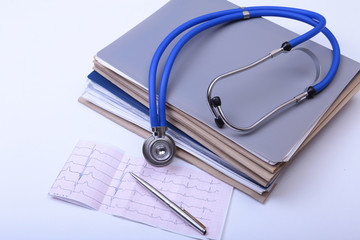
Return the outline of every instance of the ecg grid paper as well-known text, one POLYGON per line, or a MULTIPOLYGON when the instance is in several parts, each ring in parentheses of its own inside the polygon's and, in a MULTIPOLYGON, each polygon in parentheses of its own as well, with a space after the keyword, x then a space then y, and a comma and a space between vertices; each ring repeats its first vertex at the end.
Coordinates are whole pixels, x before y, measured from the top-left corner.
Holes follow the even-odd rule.
POLYGON ((156 168, 148 164, 144 158, 130 156, 120 150, 87 141, 80 141, 76 146, 55 181, 49 193, 53 197, 105 212, 112 215, 118 216, 185 235, 200 238, 220 239, 233 188, 202 171, 182 166, 173 166, 174 164, 160 168, 156 168), (148 182, 179 206, 184 208, 207 227, 207 234, 203 236, 166 206, 133 178, 128 172, 133 172, 148 182))

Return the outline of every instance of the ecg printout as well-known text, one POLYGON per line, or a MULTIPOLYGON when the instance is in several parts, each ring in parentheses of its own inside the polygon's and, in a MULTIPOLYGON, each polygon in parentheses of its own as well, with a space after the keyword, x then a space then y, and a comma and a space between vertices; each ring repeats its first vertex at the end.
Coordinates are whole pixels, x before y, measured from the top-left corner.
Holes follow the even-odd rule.
POLYGON ((233 188, 208 174, 200 170, 183 166, 174 166, 174 164, 160 168, 153 167, 146 162, 144 158, 130 156, 118 149, 87 141, 79 141, 55 181, 49 193, 53 197, 105 212, 112 215, 118 216, 185 235, 200 238, 220 239, 232 193, 233 188), (148 182, 179 206, 184 208, 207 227, 207 232, 205 236, 202 235, 162 203, 128 173, 133 172, 148 182))

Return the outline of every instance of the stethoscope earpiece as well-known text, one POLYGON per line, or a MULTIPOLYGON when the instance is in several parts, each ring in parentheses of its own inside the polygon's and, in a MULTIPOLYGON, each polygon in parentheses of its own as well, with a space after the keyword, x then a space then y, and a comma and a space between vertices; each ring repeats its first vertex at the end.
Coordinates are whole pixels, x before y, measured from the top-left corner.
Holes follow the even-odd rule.
POLYGON ((168 165, 172 160, 175 154, 176 146, 175 148, 175 143, 171 137, 165 134, 166 130, 166 127, 157 127, 153 129, 153 135, 146 139, 144 143, 142 148, 144 157, 149 163, 155 166, 159 167, 168 165))

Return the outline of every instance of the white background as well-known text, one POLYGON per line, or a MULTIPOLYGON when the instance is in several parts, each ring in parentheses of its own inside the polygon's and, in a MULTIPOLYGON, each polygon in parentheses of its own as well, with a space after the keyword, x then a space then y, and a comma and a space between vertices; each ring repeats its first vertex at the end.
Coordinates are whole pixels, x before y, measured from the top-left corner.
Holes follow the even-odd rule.
MULTIPOLYGON (((163 5, 166 0, 148 1, 144 0, 124 1, 25 1, 1 0, 0 5, 0 72, 1 80, 0 103, 0 192, 0 239, 187 239, 182 236, 52 199, 47 194, 52 184, 78 139, 88 139, 118 146, 136 154, 140 154, 142 139, 80 104, 76 100, 82 93, 87 75, 92 69, 92 58, 95 53, 133 27, 163 5)), ((360 207, 359 203, 360 161, 360 97, 358 93, 299 155, 280 180, 278 185, 264 205, 236 190, 233 196, 222 239, 360 239, 360 207)), ((344 55, 360 61, 359 32, 359 1, 305 0, 296 2, 283 0, 265 1, 240 1, 233 1, 240 6, 263 5, 280 5, 311 9, 326 15, 328 26, 337 37, 344 55)), ((299 33, 304 32, 307 28, 292 21, 276 21, 299 33)), ((324 37, 316 37, 316 41, 329 46, 324 37)))

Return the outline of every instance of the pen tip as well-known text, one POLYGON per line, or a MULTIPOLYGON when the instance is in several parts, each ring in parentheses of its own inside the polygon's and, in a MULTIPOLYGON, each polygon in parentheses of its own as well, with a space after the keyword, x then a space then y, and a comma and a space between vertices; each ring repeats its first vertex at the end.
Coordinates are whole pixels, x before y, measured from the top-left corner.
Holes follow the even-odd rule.
POLYGON ((133 177, 137 180, 139 181, 139 177, 132 172, 129 172, 132 176, 133 177))
POLYGON ((132 176, 133 177, 139 182, 142 183, 143 180, 132 172, 129 172, 132 176))

